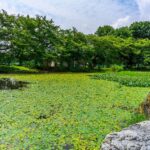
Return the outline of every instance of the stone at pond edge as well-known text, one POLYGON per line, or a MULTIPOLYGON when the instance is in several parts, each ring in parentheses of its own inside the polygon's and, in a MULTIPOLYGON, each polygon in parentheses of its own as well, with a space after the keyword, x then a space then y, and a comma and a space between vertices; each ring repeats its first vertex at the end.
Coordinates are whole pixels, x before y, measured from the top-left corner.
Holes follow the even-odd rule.
POLYGON ((18 89, 23 87, 27 85, 29 83, 22 81, 18 81, 14 79, 10 78, 1 78, 0 81, 0 90, 14 89, 18 89))
POLYGON ((118 132, 107 135, 101 147, 101 150, 150 150, 150 121, 145 121, 131 126, 125 129, 124 129, 120 132, 118 132))

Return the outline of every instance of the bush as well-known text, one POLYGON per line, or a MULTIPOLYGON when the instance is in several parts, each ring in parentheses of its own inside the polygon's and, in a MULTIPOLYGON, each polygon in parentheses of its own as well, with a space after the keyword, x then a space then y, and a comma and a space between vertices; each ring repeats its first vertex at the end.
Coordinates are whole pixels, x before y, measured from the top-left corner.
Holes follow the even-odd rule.
POLYGON ((146 77, 138 76, 134 76, 124 75, 120 75, 117 73, 104 73, 106 74, 95 75, 94 78, 96 79, 100 79, 109 81, 113 81, 117 82, 121 85, 129 86, 134 87, 150 87, 150 78, 149 78, 145 76, 146 77))
POLYGON ((38 73, 38 71, 34 69, 32 69, 22 66, 12 66, 0 65, 0 73, 38 73))
POLYGON ((115 72, 119 72, 124 70, 124 67, 122 66, 116 65, 112 65, 110 69, 111 71, 115 72))

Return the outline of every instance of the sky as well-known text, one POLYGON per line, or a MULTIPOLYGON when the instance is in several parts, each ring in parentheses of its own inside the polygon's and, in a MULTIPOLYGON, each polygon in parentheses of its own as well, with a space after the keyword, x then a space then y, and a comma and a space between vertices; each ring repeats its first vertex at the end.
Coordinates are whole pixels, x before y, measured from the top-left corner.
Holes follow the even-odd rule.
POLYGON ((19 14, 26 15, 28 14, 34 17, 34 16, 38 14, 38 15, 47 16, 48 19, 53 19, 56 25, 60 25, 60 27, 66 29, 70 28, 75 27, 80 31, 86 33, 94 33, 99 26, 107 25, 111 25, 115 28, 128 25, 135 21, 139 21, 150 20, 150 0, 0 0, 0 9, 4 9, 5 10, 10 14, 19 14))

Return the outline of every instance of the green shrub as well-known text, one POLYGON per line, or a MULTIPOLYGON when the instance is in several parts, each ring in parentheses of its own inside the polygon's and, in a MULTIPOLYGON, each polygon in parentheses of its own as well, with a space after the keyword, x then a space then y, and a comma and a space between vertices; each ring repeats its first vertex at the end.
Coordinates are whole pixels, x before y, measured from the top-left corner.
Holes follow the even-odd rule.
POLYGON ((0 73, 38 73, 38 71, 34 69, 32 69, 22 66, 12 66, 0 65, 0 73))
POLYGON ((119 75, 119 73, 104 73, 106 74, 95 75, 94 78, 99 79, 105 80, 118 82, 119 84, 127 86, 136 87, 150 87, 150 78, 147 76, 135 76, 123 75, 119 75))
POLYGON ((112 65, 110 69, 111 71, 115 72, 119 72, 124 70, 124 67, 122 66, 116 65, 112 65))

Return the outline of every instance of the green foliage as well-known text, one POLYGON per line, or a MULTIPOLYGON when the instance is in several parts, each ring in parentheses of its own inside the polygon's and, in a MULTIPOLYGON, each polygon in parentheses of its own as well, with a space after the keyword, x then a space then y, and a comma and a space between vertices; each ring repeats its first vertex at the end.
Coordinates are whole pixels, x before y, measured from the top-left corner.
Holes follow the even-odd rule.
POLYGON ((112 65, 110 69, 111 69, 111 71, 115 72, 119 72, 124 70, 124 67, 119 65, 112 65))
POLYGON ((18 66, 10 66, 0 65, 0 73, 38 73, 38 71, 34 69, 26 68, 28 67, 18 66))
POLYGON ((134 87, 150 87, 150 77, 149 73, 148 75, 144 75, 144 77, 142 73, 140 76, 140 74, 135 76, 135 75, 133 76, 126 74, 110 73, 105 73, 103 74, 102 74, 94 76, 94 78, 105 80, 118 82, 121 85, 129 86, 134 87))
POLYGON ((133 37, 138 38, 146 38, 150 39, 150 22, 148 21, 145 21, 141 22, 136 22, 132 24, 131 23, 130 29, 132 33, 133 37))
POLYGON ((149 66, 150 62, 150 47, 149 30, 150 26, 148 21, 146 22, 137 22, 133 23, 130 27, 123 27, 116 29, 108 25, 100 26, 97 30, 95 34, 87 35, 80 32, 75 28, 64 30, 54 24, 53 20, 49 20, 45 17, 41 16, 37 16, 33 18, 29 16, 13 15, 9 15, 6 11, 2 11, 0 15, 0 65, 13 65, 18 64, 21 66, 27 66, 33 68, 44 70, 55 71, 91 71, 105 67, 109 67, 115 64, 123 65, 129 69, 142 67, 143 68, 149 66))
MULTIPOLYGON (((38 150, 53 149, 63 149, 69 147, 73 149, 81 149, 99 150, 99 148, 106 135, 111 132, 118 131, 127 126, 140 121, 144 120, 143 116, 134 113, 135 110, 143 100, 144 96, 149 92, 149 88, 145 88, 118 86, 118 84, 114 82, 110 82, 102 80, 94 80, 88 77, 95 74, 81 74, 51 74, 15 75, 1 75, 1 77, 12 77, 16 79, 30 82, 27 88, 21 90, 5 91, 0 91, 0 143, 0 149, 4 150, 13 149, 34 149, 38 150)), ((144 76, 150 73, 140 73, 144 76)), ((129 72, 127 74, 137 75, 138 73, 133 74, 129 72)))
POLYGON ((115 30, 114 29, 112 26, 106 25, 104 26, 101 27, 101 25, 97 30, 95 34, 99 36, 104 36, 113 35, 115 30))
POLYGON ((129 28, 127 27, 120 27, 122 28, 117 28, 115 31, 114 35, 118 37, 124 38, 128 38, 131 37, 131 32, 129 28))

